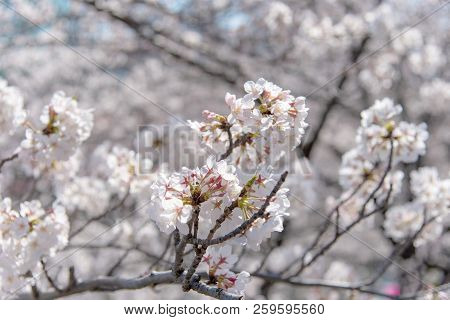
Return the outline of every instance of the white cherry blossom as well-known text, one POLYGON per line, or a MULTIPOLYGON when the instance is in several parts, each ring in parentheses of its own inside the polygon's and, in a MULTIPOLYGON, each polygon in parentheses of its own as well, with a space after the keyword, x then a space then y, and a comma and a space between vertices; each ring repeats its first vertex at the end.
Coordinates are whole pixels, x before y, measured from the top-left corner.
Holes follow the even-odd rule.
POLYGON ((35 200, 21 203, 19 211, 16 211, 11 208, 11 200, 8 198, 3 198, 0 207, 0 292, 12 292, 21 289, 26 276, 29 272, 33 273, 36 269, 40 261, 45 257, 53 256, 57 251, 65 247, 68 241, 69 223, 65 212, 65 208, 55 202, 51 209, 45 210, 39 201, 35 200))
POLYGON ((208 111, 204 111, 205 122, 190 122, 191 128, 198 132, 206 146, 220 154, 224 153, 229 145, 227 129, 231 131, 233 142, 238 141, 240 145, 234 148, 231 157, 233 163, 240 167, 256 168, 257 164, 275 162, 299 145, 308 125, 305 121, 309 110, 306 106, 304 97, 295 97, 291 95, 289 90, 284 90, 273 83, 261 78, 255 82, 249 81, 244 84, 244 89, 247 93, 244 97, 238 98, 228 92, 225 97, 225 101, 230 110, 230 114, 223 116, 208 111))
POLYGON ((12 86, 8 86, 6 80, 0 78, 0 131, 11 134, 16 128, 24 123, 27 115, 24 109, 24 100, 22 96, 17 88, 12 86))
POLYGON ((39 122, 35 123, 29 121, 25 124, 27 127, 25 139, 21 143, 22 150, 20 154, 27 161, 30 159, 38 165, 42 164, 49 168, 54 161, 66 161, 75 153, 80 145, 90 136, 93 125, 93 114, 91 109, 83 109, 79 107, 77 102, 74 98, 66 96, 64 92, 56 92, 53 96, 51 102, 44 107, 39 122))
POLYGON ((366 155, 368 159, 375 161, 388 159, 390 152, 392 139, 393 151, 393 163, 403 162, 408 163, 417 161, 418 157, 425 154, 426 147, 425 143, 428 137, 427 127, 425 123, 418 125, 413 124, 402 121, 398 123, 394 120, 396 116, 400 114, 403 109, 398 105, 394 105, 391 99, 385 98, 382 100, 377 100, 373 106, 361 113, 361 126, 358 130, 357 141, 362 153, 366 155))
POLYGON ((233 294, 244 295, 245 288, 250 279, 249 273, 244 271, 236 274, 230 270, 236 264, 238 257, 232 253, 232 247, 228 245, 222 246, 209 246, 202 259, 200 266, 201 269, 206 269, 211 283, 224 290, 233 294))
POLYGON ((128 190, 132 194, 138 194, 149 188, 153 180, 153 176, 150 174, 145 174, 140 171, 140 167, 141 165, 148 168, 152 166, 151 160, 148 159, 140 160, 139 155, 134 151, 121 146, 115 146, 109 151, 105 150, 108 154, 103 154, 103 158, 106 159, 106 163, 108 167, 108 171, 109 177, 108 181, 112 188, 120 192, 124 192, 128 190), (144 161, 145 163, 139 162, 144 161))

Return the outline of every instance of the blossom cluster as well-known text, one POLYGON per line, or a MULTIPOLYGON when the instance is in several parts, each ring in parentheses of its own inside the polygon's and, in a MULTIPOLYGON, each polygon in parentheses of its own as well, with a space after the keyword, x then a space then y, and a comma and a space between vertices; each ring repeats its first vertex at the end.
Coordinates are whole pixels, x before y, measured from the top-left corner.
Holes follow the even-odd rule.
POLYGON ((0 128, 1 132, 12 133, 19 126, 23 124, 25 120, 27 115, 24 109, 24 100, 18 89, 16 87, 8 86, 8 83, 4 80, 0 78, 0 128))
POLYGON ((395 165, 400 162, 408 163, 416 161, 420 155, 425 153, 428 134, 425 124, 416 125, 402 121, 397 124, 394 119, 402 112, 402 106, 394 104, 392 100, 386 98, 376 101, 373 106, 361 112, 361 123, 356 135, 356 146, 344 154, 339 172, 339 183, 345 190, 338 200, 331 199, 330 205, 334 206, 338 203, 342 203, 340 207, 340 216, 344 224, 348 224, 356 220, 360 214, 359 210, 363 207, 370 213, 381 202, 393 198, 400 193, 404 175, 401 170, 394 170, 395 165), (372 197, 375 201, 367 202, 368 197, 372 197))
POLYGON ((93 127, 93 114, 91 109, 83 109, 78 107, 78 103, 74 98, 66 96, 64 92, 56 92, 53 96, 50 103, 44 107, 40 116, 38 123, 34 123, 30 118, 25 124, 27 128, 25 138, 21 144, 22 151, 21 152, 22 157, 31 159, 34 166, 41 167, 50 167, 56 161, 66 161, 76 152, 81 143, 87 139, 90 135, 93 127))
POLYGON ((219 288, 224 290, 227 292, 239 295, 244 295, 245 288, 250 279, 249 272, 243 271, 237 274, 230 270, 238 262, 238 257, 232 253, 232 247, 229 245, 224 245, 222 246, 209 246, 202 258, 199 268, 200 270, 205 269, 209 277, 209 284, 215 285, 219 288))
POLYGON ((65 206, 69 211, 74 212, 75 210, 79 210, 93 216, 97 215, 105 211, 108 206, 110 198, 110 191, 105 181, 96 177, 86 176, 77 176, 69 180, 55 184, 55 193, 59 202, 65 206))
POLYGON ((387 97, 382 100, 377 100, 373 106, 361 113, 361 124, 357 134, 357 142, 362 154, 372 161, 386 161, 389 157, 392 141, 393 147, 393 163, 403 162, 408 163, 417 161, 418 157, 425 154, 426 146, 426 141, 428 137, 427 127, 425 123, 417 125, 401 121, 397 123, 394 118, 402 112, 402 107, 394 104, 392 100, 387 97))
MULTIPOLYGON (((188 226, 195 210, 199 210, 198 217, 199 222, 197 231, 199 238, 205 238, 213 227, 216 221, 233 201, 238 200, 238 206, 227 218, 218 230, 215 236, 221 236, 226 234, 238 227, 258 211, 275 184, 274 175, 267 173, 258 173, 242 186, 235 167, 223 160, 217 162, 212 155, 203 167, 194 169, 183 168, 181 172, 166 176, 161 176, 159 180, 152 185, 152 196, 153 204, 151 210, 151 217, 157 224, 161 231, 168 234, 177 228, 183 234, 188 234, 190 230, 188 226), (242 188, 248 188, 244 195, 241 194, 242 188)), ((253 249, 258 249, 261 242, 270 236, 271 232, 283 230, 283 217, 287 215, 286 211, 290 205, 286 195, 288 189, 283 188, 272 198, 264 216, 255 220, 235 241, 244 244, 253 249)))
POLYGON ((436 168, 428 167, 423 167, 415 171, 411 172, 410 178, 411 184, 411 190, 414 196, 414 200, 405 204, 392 207, 387 211, 384 226, 386 235, 397 242, 416 236, 419 232, 414 242, 414 246, 419 246, 437 239, 442 234, 443 228, 443 219, 450 214, 450 178, 444 179, 440 179, 436 168))
POLYGON ((69 224, 64 207, 56 203, 49 209, 45 210, 39 201, 35 200, 21 203, 18 212, 12 208, 11 199, 5 198, 0 201, 0 292, 11 293, 21 289, 27 276, 37 271, 41 260, 46 257, 54 255, 57 250, 62 248, 66 245, 68 240, 69 224))
POLYGON ((114 146, 111 150, 107 151, 107 154, 104 154, 109 173, 108 171, 109 178, 108 181, 114 190, 121 192, 129 191, 132 194, 137 194, 148 188, 152 181, 152 176, 147 174, 141 174, 140 169, 140 165, 147 169, 152 167, 152 163, 150 159, 140 159, 138 154, 134 151, 120 146, 114 146))
POLYGON ((205 122, 190 122, 190 126, 199 133, 205 145, 218 152, 222 153, 230 146, 227 129, 231 131, 233 142, 238 142, 239 146, 234 148, 231 158, 234 164, 241 166, 248 166, 254 169, 257 164, 266 163, 279 160, 282 156, 300 144, 302 138, 308 125, 305 121, 308 113, 305 103, 305 97, 293 97, 288 90, 284 90, 280 87, 264 79, 260 78, 257 82, 251 81, 245 82, 244 89, 247 94, 240 98, 227 92, 225 101, 231 112, 226 117, 209 111, 204 111, 205 122))

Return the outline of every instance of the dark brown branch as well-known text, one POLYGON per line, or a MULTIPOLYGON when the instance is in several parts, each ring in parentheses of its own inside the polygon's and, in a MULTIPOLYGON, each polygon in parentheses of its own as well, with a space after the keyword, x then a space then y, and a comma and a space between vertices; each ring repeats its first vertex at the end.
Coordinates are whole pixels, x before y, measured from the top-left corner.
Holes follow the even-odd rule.
POLYGON ((231 126, 227 126, 225 129, 228 135, 229 144, 228 145, 227 151, 219 157, 219 160, 224 160, 230 156, 235 148, 242 146, 249 142, 249 139, 251 139, 251 134, 248 134, 250 133, 240 135, 234 142, 233 140, 231 130, 231 126))
POLYGON ((61 292, 62 290, 56 284, 53 279, 49 274, 47 269, 46 268, 46 264, 43 259, 41 262, 43 270, 45 277, 53 289, 54 289, 58 292, 61 292))
POLYGON ((17 158, 18 158, 19 154, 18 153, 14 153, 14 154, 8 157, 1 160, 0 163, 0 173, 1 171, 3 166, 8 162, 12 161, 17 158))

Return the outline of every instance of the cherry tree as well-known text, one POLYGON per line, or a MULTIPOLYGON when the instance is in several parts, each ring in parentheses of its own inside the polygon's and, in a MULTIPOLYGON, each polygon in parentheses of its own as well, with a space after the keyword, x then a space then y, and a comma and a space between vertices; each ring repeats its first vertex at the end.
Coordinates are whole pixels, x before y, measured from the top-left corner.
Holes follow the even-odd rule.
POLYGON ((5 27, 1 38, 0 84, 1 168, 0 243, 0 291, 3 298, 111 297, 198 298, 207 296, 220 299, 265 298, 443 298, 448 290, 448 237, 450 189, 447 147, 448 97, 446 3, 431 0, 413 4, 408 1, 322 1, 180 1, 176 6, 160 1, 79 1, 1 2, 0 19, 5 27), (161 158, 146 158, 136 139, 136 127, 168 123, 170 130, 182 123, 191 136, 151 136, 150 150, 172 150, 179 143, 183 166, 175 167, 161 158), (184 151, 187 146, 194 148, 194 160, 184 151), (173 290, 159 291, 164 284, 173 290))

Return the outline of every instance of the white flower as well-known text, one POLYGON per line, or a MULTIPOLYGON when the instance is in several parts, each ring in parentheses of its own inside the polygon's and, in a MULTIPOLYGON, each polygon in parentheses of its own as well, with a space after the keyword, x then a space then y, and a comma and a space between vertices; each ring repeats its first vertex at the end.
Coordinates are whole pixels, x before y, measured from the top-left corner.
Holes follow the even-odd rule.
POLYGON ((363 154, 371 161, 384 160, 388 159, 390 152, 392 139, 393 151, 393 164, 401 161, 406 163, 415 162, 419 156, 424 155, 426 147, 425 142, 428 138, 427 125, 424 123, 417 125, 404 122, 396 123, 393 118, 401 112, 402 108, 398 105, 394 105, 390 99, 386 98, 380 101, 378 99, 373 106, 361 113, 361 126, 358 131, 356 140, 363 154))
POLYGON ((278 31, 282 31, 293 23, 293 13, 291 9, 287 5, 282 2, 278 1, 270 2, 267 8, 267 12, 265 13, 264 18, 266 24, 269 29, 274 32, 278 31))
POLYGON ((430 220, 423 205, 418 202, 410 202, 403 205, 393 207, 388 210, 386 214, 386 219, 384 223, 385 232, 387 236, 391 237, 394 241, 399 242, 412 237, 422 228, 421 232, 419 233, 414 241, 414 245, 417 247, 429 242, 435 241, 442 234, 443 228, 441 220, 439 219, 430 220), (426 224, 422 229, 425 222, 426 224))
MULTIPOLYGON (((178 228, 183 235, 188 233, 187 223, 192 216, 192 211, 197 206, 199 210, 198 237, 205 238, 223 212, 234 200, 238 200, 238 207, 231 212, 214 235, 220 237, 236 229, 252 216, 258 212, 275 185, 276 181, 270 173, 266 172, 259 173, 248 180, 246 187, 248 191, 237 199, 242 189, 234 167, 226 164, 224 160, 217 162, 211 156, 204 167, 191 170, 184 167, 180 173, 175 173, 168 177, 161 176, 159 181, 152 185, 152 207, 150 211, 151 218, 158 226, 162 232, 169 233, 178 228)), ((270 236, 272 232, 281 232, 283 228, 283 217, 288 215, 287 210, 290 205, 287 195, 288 189, 282 187, 270 201, 263 216, 257 219, 244 230, 234 241, 239 243, 248 245, 251 249, 258 250, 261 242, 270 236)))
POLYGON ((234 173, 234 167, 227 165, 225 161, 216 162, 212 156, 207 160, 207 164, 201 168, 197 168, 193 170, 185 168, 179 173, 175 173, 168 177, 161 176, 158 182, 154 183, 151 188, 153 191, 152 197, 153 205, 151 211, 151 217, 157 224, 162 232, 169 233, 178 227, 182 233, 186 234, 188 232, 186 224, 191 215, 192 207, 201 205, 202 209, 201 215, 202 219, 209 220, 202 223, 202 228, 206 228, 212 225, 211 216, 207 208, 209 206, 210 210, 214 210, 213 203, 222 203, 223 201, 237 196, 240 191, 238 178, 234 173))
MULTIPOLYGON (((290 214, 286 211, 290 208, 290 203, 287 197, 289 189, 285 188, 281 188, 270 201, 263 216, 255 220, 243 234, 235 241, 246 245, 253 250, 258 250, 262 241, 270 237, 273 232, 279 232, 283 231, 283 225, 284 217, 290 214)), ((275 185, 276 181, 275 176, 270 172, 270 168, 254 176, 254 181, 249 192, 244 196, 240 198, 239 205, 232 219, 226 221, 221 230, 220 235, 225 234, 238 226, 243 222, 251 218, 254 214, 258 212, 275 185)))
POLYGON ((92 216, 97 215, 105 211, 108 206, 110 198, 110 192, 107 185, 103 180, 93 177, 76 177, 64 183, 56 184, 56 195, 58 200, 70 211, 79 210, 86 212, 92 216))
POLYGON ((415 240, 414 242, 414 246, 417 247, 421 246, 429 242, 432 242, 438 239, 441 235, 443 231, 443 226, 442 222, 438 219, 430 222, 426 225, 415 240))
POLYGON ((153 176, 149 174, 140 173, 140 164, 147 168, 151 167, 151 160, 141 160, 146 162, 144 163, 140 162, 139 154, 132 150, 119 146, 115 146, 108 152, 110 153, 104 155, 110 172, 108 181, 113 188, 118 191, 123 192, 129 189, 131 194, 138 194, 150 186, 153 180, 153 176))
POLYGON ((192 209, 192 205, 185 205, 181 199, 176 198, 164 199, 166 200, 161 201, 161 206, 164 211, 161 213, 154 211, 152 216, 156 219, 155 220, 162 231, 168 233, 172 231, 176 228, 180 229, 182 233, 187 234, 188 232, 187 224, 191 217, 192 209))
POLYGON ((244 87, 245 92, 249 94, 252 99, 257 99, 262 93, 264 89, 264 81, 263 79, 259 79, 256 83, 253 81, 249 81, 245 82, 244 87))
MULTIPOLYGON (((342 158, 342 163, 339 172, 339 182, 341 186, 347 190, 350 189, 354 190, 358 188, 361 195, 368 195, 377 187, 387 168, 378 164, 377 165, 367 159, 364 155, 360 153, 360 149, 354 148, 344 154, 342 158)), ((388 173, 376 195, 375 196, 380 200, 384 198, 392 187, 391 194, 393 197, 401 191, 401 184, 403 177, 403 172, 398 171, 388 173)))
POLYGON ((0 78, 0 131, 3 133, 12 134, 15 128, 16 128, 24 123, 26 119, 26 113, 24 109, 24 100, 17 88, 9 86, 6 81, 0 78))
POLYGON ((78 148, 90 135, 93 125, 93 114, 91 109, 83 109, 79 108, 77 102, 74 98, 68 97, 62 92, 55 92, 49 105, 45 106, 41 115, 39 124, 30 124, 27 129, 25 138, 20 145, 25 153, 24 158, 30 157, 33 161, 44 164, 50 167, 53 161, 63 161, 67 160, 76 152, 78 148))
POLYGON ((209 275, 214 276, 217 274, 226 274, 234 265, 237 262, 238 258, 236 255, 232 254, 232 247, 229 245, 224 245, 222 246, 208 246, 207 250, 202 259, 201 266, 200 264, 199 268, 206 267, 209 275))
POLYGON ((450 82, 437 78, 439 79, 434 79, 430 82, 424 84, 420 89, 420 93, 421 101, 417 106, 421 111, 429 113, 435 115, 444 114, 448 111, 448 107, 450 103, 450 82))
POLYGON ((21 238, 27 234, 29 232, 30 228, 28 218, 23 216, 19 216, 19 217, 14 218, 11 223, 10 230, 14 238, 21 238))
POLYGON ((440 180, 437 169, 433 167, 423 167, 411 172, 411 189, 417 200, 425 206, 429 215, 434 217, 435 216, 446 217, 450 212, 450 179, 440 180))
POLYGON ((413 236, 420 228, 424 221, 424 214, 425 214, 423 206, 420 204, 415 202, 411 202, 406 204, 390 208, 386 213, 386 218, 384 224, 385 232, 387 236, 391 237, 394 241, 398 242, 413 236))
POLYGON ((228 134, 224 129, 227 124, 227 120, 225 117, 209 111, 204 109, 203 114, 204 119, 205 117, 205 122, 201 122, 193 121, 188 120, 189 126, 200 136, 203 143, 208 147, 218 153, 224 153, 228 146, 228 134))
POLYGON ((246 286, 250 280, 250 275, 247 271, 243 271, 238 274, 234 273, 230 271, 224 274, 218 274, 216 278, 217 283, 217 287, 223 289, 227 292, 238 295, 244 295, 246 286))
POLYGON ((190 126, 201 136, 203 143, 217 153, 222 154, 227 150, 229 145, 227 129, 231 131, 233 142, 239 141, 240 145, 235 147, 231 155, 232 163, 239 167, 255 168, 260 164, 275 162, 299 145, 308 125, 305 121, 309 110, 305 105, 305 97, 293 97, 288 90, 284 90, 273 83, 261 78, 255 82, 249 81, 245 83, 244 88, 247 93, 244 97, 238 98, 234 95, 227 93, 224 100, 230 109, 230 114, 226 116, 219 115, 208 111, 204 111, 205 122, 190 122, 190 126))
POLYGON ((206 268, 211 282, 219 288, 223 289, 228 292, 239 295, 244 295, 245 288, 250 279, 249 273, 244 271, 238 274, 236 274, 230 270, 238 260, 238 257, 232 253, 232 248, 228 244, 223 246, 212 246, 208 247, 206 252, 199 267, 201 268, 206 268))
POLYGON ((385 98, 381 100, 376 100, 374 104, 370 108, 365 110, 361 112, 361 126, 365 128, 375 124, 375 125, 382 126, 389 120, 393 118, 401 113, 403 108, 399 105, 394 105, 393 101, 389 98, 385 98))
POLYGON ((7 198, 0 203, 0 291, 7 292, 12 292, 19 289, 24 280, 24 275, 35 270, 42 258, 54 255, 56 251, 63 248, 68 243, 69 223, 64 208, 56 203, 53 204, 52 208, 46 211, 38 200, 21 203, 19 212, 15 211, 11 209, 11 200, 7 198))
POLYGON ((0 251, 0 292, 14 292, 20 289, 24 285, 25 281, 21 276, 20 278, 19 270, 15 267, 15 263, 4 253, 0 251))
POLYGON ((428 289, 425 295, 421 297, 421 299, 428 300, 448 300, 449 298, 448 294, 443 291, 438 291, 435 289, 430 289, 429 291, 428 289))

